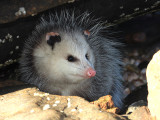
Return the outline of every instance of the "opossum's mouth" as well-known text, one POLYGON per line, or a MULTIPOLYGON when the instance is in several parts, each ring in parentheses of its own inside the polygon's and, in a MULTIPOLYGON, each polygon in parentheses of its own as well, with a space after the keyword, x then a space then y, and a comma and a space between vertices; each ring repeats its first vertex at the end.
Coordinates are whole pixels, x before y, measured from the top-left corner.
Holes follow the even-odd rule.
POLYGON ((70 74, 73 76, 83 78, 89 78, 87 76, 79 74, 70 74))

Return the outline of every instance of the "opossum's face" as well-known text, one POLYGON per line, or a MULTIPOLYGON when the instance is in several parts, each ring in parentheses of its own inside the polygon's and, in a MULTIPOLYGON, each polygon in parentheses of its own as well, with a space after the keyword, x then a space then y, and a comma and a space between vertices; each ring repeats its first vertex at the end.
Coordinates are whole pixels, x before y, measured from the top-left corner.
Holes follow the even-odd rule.
POLYGON ((88 44, 85 39, 86 39, 84 35, 82 34, 75 33, 74 35, 64 34, 66 33, 61 33, 49 32, 51 33, 47 33, 42 43, 34 50, 35 66, 36 66, 39 73, 43 74, 48 77, 49 80, 54 80, 52 81, 60 83, 62 82, 73 83, 77 83, 83 80, 85 80, 95 76, 96 72, 94 69, 94 65, 95 59, 92 50, 88 44))

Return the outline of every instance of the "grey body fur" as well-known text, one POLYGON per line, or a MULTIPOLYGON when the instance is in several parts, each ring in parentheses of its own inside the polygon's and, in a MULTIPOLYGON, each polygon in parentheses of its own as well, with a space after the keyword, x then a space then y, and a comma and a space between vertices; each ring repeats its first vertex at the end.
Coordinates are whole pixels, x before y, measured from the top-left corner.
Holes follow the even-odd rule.
MULTIPOLYGON (((20 61, 20 72, 21 80, 26 82, 32 84, 36 85, 40 90, 54 94, 67 95, 75 95, 80 96, 90 101, 96 100, 100 97, 108 94, 112 95, 116 107, 122 108, 123 104, 123 87, 122 83, 123 81, 121 73, 122 73, 122 68, 121 55, 119 51, 116 47, 120 45, 119 43, 106 38, 101 35, 101 33, 105 28, 102 22, 97 19, 90 18, 88 13, 84 13, 76 17, 75 16, 74 12, 70 13, 70 12, 66 10, 59 13, 61 14, 56 13, 55 15, 49 15, 49 17, 42 17, 40 24, 36 26, 36 28, 26 42, 20 61), (68 82, 64 81, 57 81, 61 84, 65 84, 62 86, 57 86, 55 79, 53 84, 48 76, 47 70, 45 71, 39 72, 39 67, 36 66, 40 64, 42 63, 36 63, 34 55, 34 50, 41 44, 43 45, 42 41, 46 33, 50 32, 55 31, 61 33, 61 36, 69 35, 75 37, 77 36, 77 33, 84 38, 84 42, 88 44, 94 56, 94 61, 93 65, 96 72, 96 76, 86 80, 79 82, 72 88, 72 84, 68 82), (66 87, 71 87, 69 88, 73 90, 67 94, 62 94, 61 89, 66 87), (88 30, 91 34, 86 38, 83 33, 84 30, 88 30), (55 87, 54 85, 55 82, 55 87)), ((56 42, 55 47, 59 44, 56 42)), ((45 52, 45 47, 44 50, 45 52)), ((54 52, 54 47, 53 50, 54 52)))

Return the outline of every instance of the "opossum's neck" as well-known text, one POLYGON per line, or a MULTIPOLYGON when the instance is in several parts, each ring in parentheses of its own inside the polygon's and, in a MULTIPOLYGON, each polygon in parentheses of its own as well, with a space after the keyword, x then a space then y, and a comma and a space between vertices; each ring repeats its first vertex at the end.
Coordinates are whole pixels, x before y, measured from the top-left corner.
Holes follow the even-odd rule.
POLYGON ((91 81, 94 79, 88 79, 90 80, 86 80, 79 82, 81 83, 60 83, 62 84, 56 83, 50 83, 46 86, 48 87, 44 89, 47 91, 49 91, 54 94, 57 94, 66 96, 75 95, 81 91, 87 91, 89 90, 91 86, 91 81))
POLYGON ((80 88, 80 84, 75 83, 77 84, 73 83, 67 84, 68 83, 62 84, 57 83, 55 84, 51 83, 48 87, 49 91, 52 90, 53 90, 53 94, 55 91, 54 92, 53 87, 54 85, 54 89, 58 91, 56 92, 61 95, 66 95, 64 96, 72 95, 73 94, 73 90, 74 92, 79 86, 80 88))

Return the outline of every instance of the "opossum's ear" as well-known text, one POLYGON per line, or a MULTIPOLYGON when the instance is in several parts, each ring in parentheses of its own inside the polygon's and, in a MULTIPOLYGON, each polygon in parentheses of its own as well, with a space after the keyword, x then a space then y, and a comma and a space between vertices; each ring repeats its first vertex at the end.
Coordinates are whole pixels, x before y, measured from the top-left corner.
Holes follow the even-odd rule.
POLYGON ((55 32, 50 32, 46 34, 46 38, 47 44, 51 46, 52 47, 52 51, 56 42, 61 42, 61 38, 59 34, 55 32))
POLYGON ((90 36, 90 32, 88 30, 84 30, 84 35, 88 37, 90 36))

